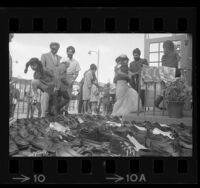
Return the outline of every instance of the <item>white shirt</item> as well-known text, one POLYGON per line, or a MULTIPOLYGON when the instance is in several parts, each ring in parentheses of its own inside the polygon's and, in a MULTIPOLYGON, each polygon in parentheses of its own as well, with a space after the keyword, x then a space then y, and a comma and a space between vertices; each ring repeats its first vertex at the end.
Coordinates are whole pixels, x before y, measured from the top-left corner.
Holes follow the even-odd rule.
POLYGON ((75 72, 79 72, 81 69, 78 61, 73 58, 71 60, 67 57, 63 57, 60 62, 61 62, 61 63, 66 61, 70 63, 69 67, 67 69, 67 74, 74 74, 75 72))

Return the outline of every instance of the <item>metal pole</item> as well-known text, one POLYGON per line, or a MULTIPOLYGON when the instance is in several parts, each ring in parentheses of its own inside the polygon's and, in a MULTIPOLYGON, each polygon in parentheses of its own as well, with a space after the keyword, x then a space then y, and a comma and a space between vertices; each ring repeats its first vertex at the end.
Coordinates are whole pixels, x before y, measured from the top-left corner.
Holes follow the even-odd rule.
POLYGON ((137 116, 141 115, 140 114, 140 87, 141 85, 140 81, 141 75, 141 71, 139 74, 138 90, 138 105, 137 116))
POLYGON ((154 82, 154 97, 153 110, 153 116, 155 116, 155 107, 156 93, 156 82, 154 82))
POLYGON ((97 56, 98 60, 97 58, 97 79, 98 81, 99 69, 99 57, 100 53, 99 55, 99 50, 98 48, 97 56))

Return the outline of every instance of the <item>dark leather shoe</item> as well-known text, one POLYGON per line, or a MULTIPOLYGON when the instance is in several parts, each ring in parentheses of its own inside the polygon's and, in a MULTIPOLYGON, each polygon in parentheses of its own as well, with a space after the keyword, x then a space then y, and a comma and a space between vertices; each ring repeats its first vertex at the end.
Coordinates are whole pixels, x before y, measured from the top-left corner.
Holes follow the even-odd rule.
POLYGON ((16 136, 14 139, 14 140, 16 144, 19 148, 20 149, 25 149, 29 147, 29 142, 28 142, 20 137, 21 136, 16 136))
POLYGON ((10 138, 9 141, 9 154, 12 155, 16 154, 19 150, 17 146, 14 141, 10 138))

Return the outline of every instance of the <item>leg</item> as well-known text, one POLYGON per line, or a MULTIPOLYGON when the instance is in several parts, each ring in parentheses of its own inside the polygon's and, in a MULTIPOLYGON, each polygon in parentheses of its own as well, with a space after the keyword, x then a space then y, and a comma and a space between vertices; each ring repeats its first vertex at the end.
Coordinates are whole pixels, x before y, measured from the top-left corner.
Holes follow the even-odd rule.
POLYGON ((48 112, 49 100, 49 94, 45 92, 43 94, 42 92, 41 101, 41 117, 45 117, 46 115, 47 110, 48 112))
POLYGON ((31 83, 32 87, 32 91, 35 99, 37 98, 38 92, 37 94, 37 89, 38 89, 40 85, 40 81, 35 79, 34 80, 33 79, 31 83))
POLYGON ((87 100, 84 100, 83 105, 83 113, 86 113, 87 111, 87 100))
POLYGON ((90 113, 91 111, 91 107, 90 100, 87 100, 87 113, 90 113))
POLYGON ((142 104, 142 109, 144 106, 145 100, 144 102, 145 98, 145 90, 141 90, 140 95, 141 100, 142 104))
POLYGON ((38 117, 41 117, 41 104, 38 102, 36 105, 36 106, 38 110, 38 117))

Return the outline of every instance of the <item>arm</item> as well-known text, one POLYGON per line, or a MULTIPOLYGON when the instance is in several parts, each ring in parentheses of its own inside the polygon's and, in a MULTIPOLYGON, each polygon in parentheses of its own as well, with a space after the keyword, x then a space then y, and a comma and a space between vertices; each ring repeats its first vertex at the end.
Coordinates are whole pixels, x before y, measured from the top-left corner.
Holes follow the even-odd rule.
POLYGON ((54 75, 48 71, 46 70, 44 70, 44 74, 45 74, 50 77, 53 78, 54 78, 54 75))
POLYGON ((76 80, 79 74, 79 71, 76 71, 74 74, 74 82, 76 80))
POLYGON ((76 69, 74 70, 76 70, 74 74, 74 82, 76 80, 79 74, 79 72, 81 69, 79 63, 80 62, 77 62, 76 67, 76 69))
POLYGON ((28 71, 28 67, 30 66, 30 62, 27 62, 25 68, 24 73, 26 74, 28 71))
POLYGON ((149 66, 149 64, 147 60, 148 59, 144 59, 144 60, 143 64, 149 66))
POLYGON ((43 54, 42 53, 41 60, 43 67, 43 69, 46 70, 46 64, 45 55, 43 54))

